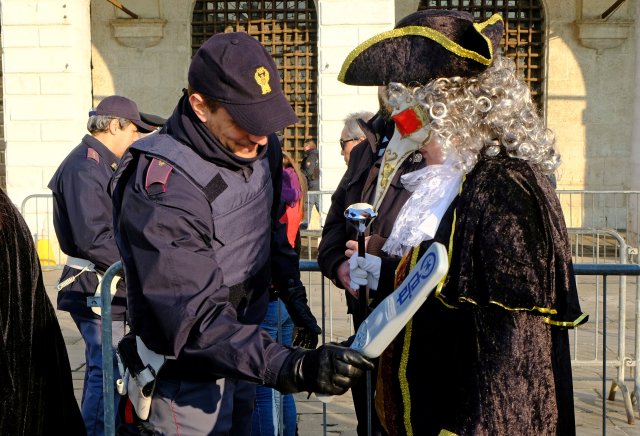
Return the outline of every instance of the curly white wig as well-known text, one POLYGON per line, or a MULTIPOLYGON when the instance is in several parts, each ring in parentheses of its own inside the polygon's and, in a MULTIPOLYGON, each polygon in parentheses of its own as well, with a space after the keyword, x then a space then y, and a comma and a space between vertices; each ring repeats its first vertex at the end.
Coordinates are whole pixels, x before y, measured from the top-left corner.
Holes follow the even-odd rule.
POLYGON ((543 173, 550 174, 560 165, 560 157, 554 147, 555 141, 553 132, 546 127, 532 102, 529 88, 525 82, 517 77, 515 65, 511 59, 497 55, 492 65, 480 75, 472 77, 456 77, 436 79, 423 86, 407 87, 398 83, 389 84, 387 94, 388 102, 396 108, 402 102, 420 105, 429 116, 431 130, 439 137, 445 159, 453 149, 459 157, 457 165, 465 173, 471 172, 482 152, 489 156, 498 155, 502 146, 510 156, 526 160, 539 167, 543 173))

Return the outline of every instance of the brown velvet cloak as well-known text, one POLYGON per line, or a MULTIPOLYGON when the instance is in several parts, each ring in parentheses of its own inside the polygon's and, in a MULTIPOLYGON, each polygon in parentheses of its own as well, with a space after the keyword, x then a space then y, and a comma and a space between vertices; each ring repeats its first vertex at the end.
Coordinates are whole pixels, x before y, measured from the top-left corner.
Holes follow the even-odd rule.
POLYGON ((40 266, 30 231, 19 213, 4 192, 0 190, 0 414, 0 435, 47 435, 51 434, 86 435, 85 427, 74 395, 69 361, 61 331, 53 307, 46 294, 40 266))
MULTIPOLYGON (((567 329, 587 321, 587 316, 580 311, 572 268, 570 247, 559 202, 547 178, 524 161, 501 155, 495 158, 483 158, 466 178, 461 193, 451 206, 439 228, 435 239, 449 247, 450 268, 442 287, 433 294, 381 357, 377 387, 376 408, 390 435, 504 435, 575 435, 572 380, 567 329)), ((400 282, 417 258, 412 251, 398 269, 396 281, 400 282)), ((426 250, 427 244, 421 245, 419 255, 426 250)))

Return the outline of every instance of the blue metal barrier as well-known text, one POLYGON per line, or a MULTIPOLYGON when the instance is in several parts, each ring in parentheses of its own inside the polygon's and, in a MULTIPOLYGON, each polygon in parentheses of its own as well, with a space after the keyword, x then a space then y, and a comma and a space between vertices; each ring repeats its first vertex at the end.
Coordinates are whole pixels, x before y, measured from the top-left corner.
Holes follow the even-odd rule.
MULTIPOLYGON (((607 276, 640 276, 640 265, 636 264, 574 264, 574 275, 603 276, 603 312, 605 320, 603 323, 603 337, 602 350, 603 348, 602 367, 602 434, 606 436, 606 426, 607 404, 606 385, 607 345, 606 341, 607 337, 606 317, 607 309, 606 305, 607 289, 607 276)), ((612 395, 615 390, 616 386, 621 389, 627 415, 628 424, 635 424, 635 420, 633 414, 633 407, 630 394, 624 380, 618 378, 612 387, 612 395)), ((639 394, 637 360, 636 363, 636 381, 634 390, 636 401, 640 401, 639 394)), ((608 398, 613 400, 611 393, 608 398)), ((640 338, 636 338, 637 344, 640 338)), ((636 312, 636 317, 640 314, 636 312)))
POLYGON ((101 306, 102 346, 103 397, 104 411, 104 431, 105 436, 115 436, 114 387, 112 336, 111 290, 111 285, 116 276, 118 276, 123 268, 122 263, 119 261, 109 267, 103 276, 100 286, 100 299, 88 299, 89 306, 101 306))

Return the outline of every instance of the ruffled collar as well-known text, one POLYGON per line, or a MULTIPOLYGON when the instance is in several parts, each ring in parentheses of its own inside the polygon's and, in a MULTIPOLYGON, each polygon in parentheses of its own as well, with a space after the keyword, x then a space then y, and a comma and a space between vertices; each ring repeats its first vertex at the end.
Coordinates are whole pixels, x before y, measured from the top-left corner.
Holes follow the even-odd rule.
POLYGON ((443 164, 431 165, 419 170, 401 176, 401 182, 406 190, 413 192, 401 209, 389 237, 383 246, 383 250, 390 255, 402 256, 407 250, 425 241, 433 239, 443 216, 454 199, 458 194, 463 178, 463 172, 454 165, 455 159, 450 157, 443 164))

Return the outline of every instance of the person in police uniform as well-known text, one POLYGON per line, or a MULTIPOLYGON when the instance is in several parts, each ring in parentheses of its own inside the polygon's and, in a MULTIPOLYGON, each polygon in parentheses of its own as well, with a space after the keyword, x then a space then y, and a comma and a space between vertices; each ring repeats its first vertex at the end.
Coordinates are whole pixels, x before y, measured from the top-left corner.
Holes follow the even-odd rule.
MULTIPOLYGON (((108 183, 126 149, 143 133, 153 131, 152 127, 141 121, 136 103, 124 97, 115 95, 103 99, 94 111, 90 112, 87 127, 89 132, 62 162, 48 185, 53 194, 54 226, 61 250, 69 257, 58 283, 57 309, 69 312, 84 340, 86 365, 81 406, 88 434, 99 435, 104 433, 101 334, 101 318, 87 306, 87 297, 95 295, 100 274, 120 258, 113 234, 112 202, 107 192, 108 183)), ((119 284, 119 289, 113 300, 113 336, 115 345, 124 332, 125 310, 124 285, 119 284)), ((116 406, 119 397, 115 397, 116 406)))
POLYGON ((276 132, 298 120, 282 91, 274 61, 262 45, 246 33, 224 33, 211 36, 194 55, 188 71, 188 88, 162 130, 132 145, 112 181, 116 241, 121 252, 127 284, 127 298, 132 332, 146 349, 167 359, 155 378, 148 418, 142 424, 147 431, 160 434, 250 434, 255 382, 289 393, 303 391, 342 395, 371 363, 357 352, 331 343, 314 350, 288 347, 277 343, 257 325, 263 320, 269 300, 268 286, 273 282, 294 321, 312 336, 321 332, 307 305, 306 291, 300 280, 297 254, 287 242, 285 226, 277 221, 283 212, 279 202, 282 172, 282 155, 276 132))

